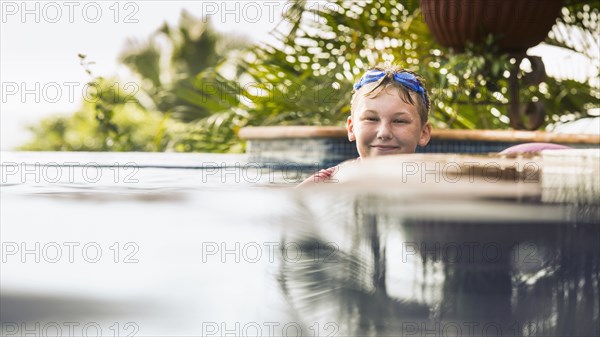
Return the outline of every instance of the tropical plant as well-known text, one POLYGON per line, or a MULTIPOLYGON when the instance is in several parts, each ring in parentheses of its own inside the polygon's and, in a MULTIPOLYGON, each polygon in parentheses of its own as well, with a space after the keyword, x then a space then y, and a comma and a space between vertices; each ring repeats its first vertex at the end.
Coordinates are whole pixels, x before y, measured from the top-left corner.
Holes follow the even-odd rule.
MULTIPOLYGON (((424 22, 416 1, 356 2, 337 0, 316 8, 309 1, 297 1, 284 19, 288 22, 287 31, 276 32, 281 45, 260 47, 254 50, 256 61, 243 63, 244 71, 252 76, 255 82, 272 84, 272 90, 248 111, 252 117, 251 124, 329 124, 342 123, 347 112, 351 83, 366 66, 382 62, 396 62, 425 76, 432 94, 432 121, 435 126, 446 128, 489 129, 508 128, 509 76, 515 58, 497 52, 493 36, 489 37, 484 44, 468 46, 462 54, 436 44, 424 22), (304 100, 286 100, 281 84, 307 90, 304 100)), ((520 92, 521 101, 546 101, 548 116, 541 124, 546 125, 564 114, 576 112, 583 116, 591 105, 597 105, 599 94, 589 83, 547 78, 539 85, 522 69, 517 75, 525 85, 520 92)), ((566 24, 576 23, 576 27, 597 41, 598 4, 586 6, 574 1, 568 1, 560 21, 566 24)), ((598 56, 588 48, 588 54, 598 56)))
MULTIPOLYGON (((361 1, 333 0, 327 3, 298 0, 292 2, 282 21, 272 33, 278 42, 231 50, 231 46, 241 47, 240 39, 219 37, 208 27, 184 12, 179 27, 162 26, 145 44, 135 43, 122 56, 123 62, 138 75, 142 90, 136 97, 136 108, 162 113, 166 128, 156 150, 225 152, 243 150, 243 143, 237 136, 237 130, 245 126, 268 125, 342 125, 348 113, 352 84, 366 67, 383 62, 394 62, 425 77, 432 96, 431 122, 439 128, 482 129, 508 129, 509 77, 516 61, 514 56, 499 53, 495 47, 495 37, 491 36, 482 44, 468 46, 464 52, 459 53, 439 45, 431 35, 422 17, 417 1, 361 1)), ((545 126, 567 116, 584 117, 589 108, 597 107, 600 96, 597 79, 585 82, 537 76, 523 64, 516 73, 522 84, 518 94, 521 102, 545 103, 546 116, 538 114, 536 103, 524 110, 539 118, 519 121, 518 125, 527 128, 545 126)), ((566 0, 561 16, 545 42, 582 53, 598 64, 598 21, 600 9, 597 1, 582 2, 566 0)), ((110 112, 96 105, 95 112, 110 117, 110 112)), ((104 121, 104 127, 110 129, 110 118, 104 121)), ((38 129, 38 140, 45 135, 38 129)))
POLYGON ((85 55, 79 55, 82 66, 91 78, 88 84, 93 89, 78 112, 71 116, 51 117, 30 128, 34 135, 34 139, 20 148, 26 150, 144 151, 191 151, 222 152, 235 149, 234 130, 227 130, 219 127, 225 121, 220 117, 222 111, 234 110, 239 102, 235 94, 215 96, 212 91, 220 67, 226 67, 229 59, 249 44, 243 37, 216 32, 208 19, 196 18, 183 10, 178 26, 174 27, 166 23, 144 42, 131 40, 120 58, 136 77, 135 82, 126 82, 116 78, 106 79, 94 75, 91 69, 93 62, 88 61, 85 55))
MULTIPOLYGON (((599 107, 600 87, 600 1, 594 0, 590 1, 570 0, 564 0, 564 6, 556 24, 549 33, 545 41, 546 44, 566 49, 584 56, 588 59, 591 66, 589 77, 582 83, 571 79, 561 81, 550 79, 546 82, 548 90, 545 96, 555 110, 560 109, 566 113, 567 120, 588 117, 587 113, 590 109, 599 107)), ((550 115, 551 122, 559 122, 562 116, 550 115)))
POLYGON ((34 135, 34 140, 23 146, 21 150, 56 151, 165 151, 169 138, 165 134, 169 121, 159 112, 146 109, 139 105, 134 97, 114 79, 98 79, 95 83, 95 90, 91 90, 81 109, 70 116, 58 116, 45 119, 38 125, 30 128, 34 135))
POLYGON ((149 110, 157 110, 177 121, 186 122, 172 132, 172 141, 168 148, 177 151, 190 151, 223 152, 234 147, 234 130, 230 128, 220 128, 224 123, 230 125, 235 124, 222 112, 227 111, 235 111, 239 101, 234 89, 215 92, 215 88, 222 90, 222 86, 216 87, 215 83, 221 83, 219 74, 221 67, 227 68, 230 61, 249 44, 244 37, 219 33, 213 29, 208 19, 196 18, 184 10, 178 26, 174 27, 165 24, 144 44, 132 42, 129 49, 124 52, 121 57, 122 62, 138 75, 139 79, 143 85, 142 92, 147 98, 145 108, 149 110))

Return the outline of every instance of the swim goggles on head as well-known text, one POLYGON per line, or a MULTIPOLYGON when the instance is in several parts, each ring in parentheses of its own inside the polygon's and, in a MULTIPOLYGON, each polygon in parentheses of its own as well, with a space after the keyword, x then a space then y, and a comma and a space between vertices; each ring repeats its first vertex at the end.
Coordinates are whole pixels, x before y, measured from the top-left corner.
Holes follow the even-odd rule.
MULTIPOLYGON (((421 85, 413 74, 406 72, 392 72, 394 81, 399 83, 403 85, 409 89, 417 93, 422 97, 427 107, 429 103, 424 89, 421 85)), ((369 70, 364 74, 358 82, 354 84, 354 89, 358 90, 365 85, 379 80, 387 75, 389 72, 381 70, 369 70)))

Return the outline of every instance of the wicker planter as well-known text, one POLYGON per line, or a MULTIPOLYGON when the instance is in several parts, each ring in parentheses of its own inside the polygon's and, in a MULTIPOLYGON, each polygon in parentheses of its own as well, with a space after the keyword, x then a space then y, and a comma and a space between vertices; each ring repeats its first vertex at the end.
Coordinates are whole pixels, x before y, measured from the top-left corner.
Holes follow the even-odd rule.
POLYGON ((467 41, 478 43, 490 33, 497 37, 500 51, 522 53, 544 40, 560 12, 562 0, 535 0, 531 1, 515 0, 503 0, 499 1, 491 0, 420 0, 421 7, 425 21, 433 35, 439 43, 447 47, 452 47, 458 50, 463 50, 467 41))

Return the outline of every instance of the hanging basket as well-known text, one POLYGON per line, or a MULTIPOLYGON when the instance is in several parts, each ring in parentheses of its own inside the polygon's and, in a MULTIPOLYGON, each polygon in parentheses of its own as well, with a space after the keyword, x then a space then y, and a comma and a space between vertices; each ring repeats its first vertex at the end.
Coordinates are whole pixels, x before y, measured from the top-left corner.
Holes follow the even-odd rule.
POLYGON ((420 0, 421 8, 425 21, 436 40, 444 46, 454 48, 460 51, 464 50, 467 40, 476 43, 482 42, 485 37, 492 34, 496 37, 500 53, 524 53, 527 49, 536 45, 543 41, 559 15, 563 0, 441 0, 420 0))

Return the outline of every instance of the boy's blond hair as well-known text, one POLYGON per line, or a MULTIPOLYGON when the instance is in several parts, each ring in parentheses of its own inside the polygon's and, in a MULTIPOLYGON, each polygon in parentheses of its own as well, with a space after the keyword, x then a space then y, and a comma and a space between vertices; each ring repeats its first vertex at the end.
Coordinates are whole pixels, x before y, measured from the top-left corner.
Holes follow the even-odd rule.
POLYGON ((388 87, 393 87, 399 90, 399 96, 406 104, 416 105, 420 118, 422 126, 428 121, 430 106, 430 101, 428 92, 425 86, 425 80, 419 75, 411 71, 406 70, 396 65, 379 65, 369 69, 366 71, 376 70, 388 73, 377 82, 369 83, 354 91, 351 100, 351 115, 354 116, 354 112, 358 96, 359 97, 366 97, 373 98, 378 96, 383 90, 387 90, 388 87), (414 92, 402 84, 394 80, 393 75, 395 73, 399 73, 401 72, 409 73, 413 75, 424 90, 423 96, 417 94, 417 102, 415 102, 410 92, 414 92), (358 95, 361 90, 369 90, 362 95, 358 95))

